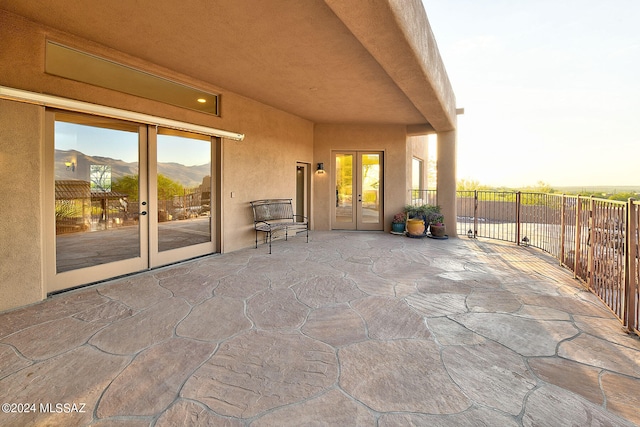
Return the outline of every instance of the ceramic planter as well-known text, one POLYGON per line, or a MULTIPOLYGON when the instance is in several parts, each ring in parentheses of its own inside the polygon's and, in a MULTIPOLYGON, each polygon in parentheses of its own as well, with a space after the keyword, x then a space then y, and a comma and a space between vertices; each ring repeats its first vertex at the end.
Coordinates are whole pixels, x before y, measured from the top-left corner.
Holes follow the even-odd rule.
POLYGON ((419 218, 412 218, 407 220, 407 222, 406 227, 409 234, 415 235, 419 235, 424 234, 425 230, 425 225, 424 220, 423 220, 419 218))
POLYGON ((392 223, 392 231, 395 233, 403 233, 405 230, 405 224, 403 223, 392 223))
POLYGON ((445 225, 436 225, 432 224, 428 227, 430 227, 431 235, 434 237, 444 237, 446 233, 445 225))

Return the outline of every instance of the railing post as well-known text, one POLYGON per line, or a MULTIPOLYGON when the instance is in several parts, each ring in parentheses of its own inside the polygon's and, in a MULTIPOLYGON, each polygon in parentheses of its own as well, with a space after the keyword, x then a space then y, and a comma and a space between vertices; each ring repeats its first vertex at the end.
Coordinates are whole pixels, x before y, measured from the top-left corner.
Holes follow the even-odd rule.
POLYGON ((580 223, 582 208, 582 202, 581 197, 578 193, 576 200, 576 210, 575 229, 574 262, 574 269, 573 267, 574 274, 574 278, 578 278, 578 273, 579 261, 581 253, 580 249, 581 233, 581 223, 580 223))
POLYGON ((521 229, 520 219, 521 209, 521 192, 519 191, 517 192, 516 193, 516 245, 520 245, 521 238, 520 240, 521 229))
POLYGON ((565 256, 565 225, 566 203, 566 196, 564 193, 562 196, 561 214, 560 229, 560 252, 559 250, 560 265, 564 264, 565 256))
POLYGON ((589 199, 589 218, 588 222, 589 226, 588 230, 589 234, 588 241, 588 266, 587 270, 588 278, 587 282, 588 284, 588 289, 594 289, 594 270, 595 266, 594 251, 596 245, 595 238, 596 237, 594 228, 595 224, 595 209, 596 201, 592 194, 589 199))
POLYGON ((474 189, 474 237, 477 238, 478 236, 478 191, 474 189))
POLYGON ((635 327, 640 325, 634 325, 636 317, 636 306, 635 302, 636 290, 636 262, 638 247, 636 240, 638 224, 636 222, 638 205, 635 204, 633 198, 629 198, 627 206, 626 225, 626 240, 625 244, 627 251, 625 259, 625 275, 624 279, 625 293, 625 315, 623 319, 625 325, 629 333, 633 333, 635 327))

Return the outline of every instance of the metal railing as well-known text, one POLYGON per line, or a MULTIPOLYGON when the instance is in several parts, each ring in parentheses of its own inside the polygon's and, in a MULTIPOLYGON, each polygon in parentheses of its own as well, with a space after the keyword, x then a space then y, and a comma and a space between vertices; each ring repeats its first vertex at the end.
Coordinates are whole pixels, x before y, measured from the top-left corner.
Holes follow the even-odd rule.
MULTIPOLYGON (((573 271, 575 277, 583 282, 587 288, 601 299, 621 321, 628 331, 640 335, 640 269, 639 252, 640 230, 640 201, 630 200, 623 202, 590 197, 527 192, 457 191, 457 235, 466 235, 473 238, 481 237, 513 242, 519 245, 536 247, 552 255, 564 266, 573 271)), ((411 201, 412 205, 427 204, 437 204, 437 194, 432 190, 411 190, 411 201)))

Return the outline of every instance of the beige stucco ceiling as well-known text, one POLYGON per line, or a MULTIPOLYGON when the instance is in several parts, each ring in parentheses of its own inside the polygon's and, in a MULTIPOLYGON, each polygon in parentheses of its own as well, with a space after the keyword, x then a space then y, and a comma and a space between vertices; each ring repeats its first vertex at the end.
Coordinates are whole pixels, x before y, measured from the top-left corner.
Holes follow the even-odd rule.
MULTIPOLYGON (((413 125, 431 123, 434 128, 445 130, 453 126, 451 112, 455 105, 446 76, 429 77, 429 68, 444 70, 440 63, 432 65, 428 61, 440 62, 439 55, 422 55, 407 37, 416 39, 415 34, 403 32, 396 16, 404 3, 413 7, 412 14, 425 15, 419 1, 378 0, 365 2, 349 2, 349 8, 340 8, 340 2, 317 0, 189 0, 182 2, 171 0, 55 0, 0 0, 0 7, 29 19, 203 81, 319 123, 389 123, 413 125)), ((432 38, 428 27, 418 31, 432 38)))

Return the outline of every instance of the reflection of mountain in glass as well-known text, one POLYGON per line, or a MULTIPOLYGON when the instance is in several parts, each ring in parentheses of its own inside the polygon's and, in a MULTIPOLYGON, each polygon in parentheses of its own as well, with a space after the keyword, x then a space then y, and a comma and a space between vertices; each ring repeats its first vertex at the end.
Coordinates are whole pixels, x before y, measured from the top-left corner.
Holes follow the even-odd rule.
MULTIPOLYGON (((72 179, 90 181, 91 165, 107 165, 111 166, 111 176, 112 180, 125 176, 138 174, 138 162, 125 162, 121 160, 97 156, 88 156, 76 150, 55 150, 55 180, 72 179), (66 167, 65 163, 73 163, 73 171, 71 167, 66 167)), ((210 174, 210 167, 209 163, 203 165, 191 166, 186 166, 176 163, 158 163, 158 173, 166 176, 170 176, 172 180, 177 181, 187 188, 196 187, 202 184, 202 178, 210 174)))

